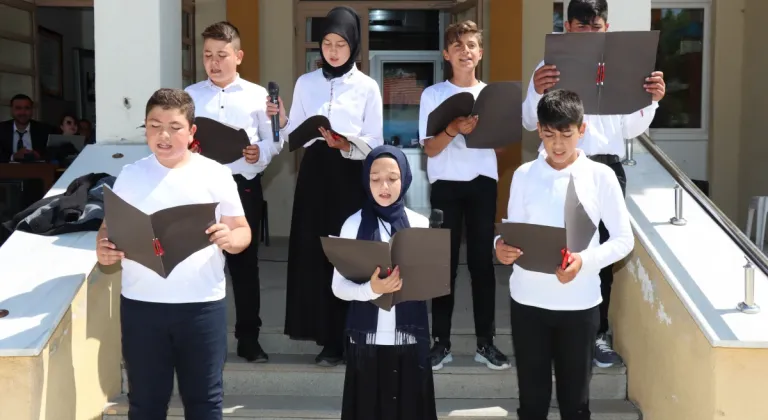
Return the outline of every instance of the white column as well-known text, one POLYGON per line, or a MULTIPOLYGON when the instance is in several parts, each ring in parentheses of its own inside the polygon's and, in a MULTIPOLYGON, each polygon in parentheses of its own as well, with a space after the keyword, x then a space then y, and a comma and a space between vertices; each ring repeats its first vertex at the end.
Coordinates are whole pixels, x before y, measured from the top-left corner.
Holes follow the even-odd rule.
MULTIPOLYGON (((610 31, 641 31, 650 30, 651 24, 651 0, 608 0, 608 22, 610 31)), ((567 18, 567 11, 569 0, 564 0, 564 10, 567 18)))
POLYGON ((130 142, 144 142, 143 131, 137 129, 144 119, 146 102, 154 91, 162 87, 177 88, 182 87, 181 52, 181 0, 94 0, 94 27, 96 79, 96 138, 99 143, 130 142))

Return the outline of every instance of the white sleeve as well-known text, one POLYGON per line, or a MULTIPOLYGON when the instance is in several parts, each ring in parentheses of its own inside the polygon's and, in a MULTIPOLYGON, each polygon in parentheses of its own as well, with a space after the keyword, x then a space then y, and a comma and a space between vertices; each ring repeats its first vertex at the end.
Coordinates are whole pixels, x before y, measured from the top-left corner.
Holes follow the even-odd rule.
MULTIPOLYGON (((509 199, 507 209, 507 217, 503 222, 511 222, 524 223, 528 221, 525 211, 523 198, 524 179, 524 174, 519 167, 514 173, 511 181, 509 199)), ((494 239, 494 250, 497 242, 501 235, 497 235, 494 239)))
POLYGON ((427 124, 429 115, 436 107, 434 96, 433 89, 427 88, 422 92, 420 101, 419 112, 419 142, 421 146, 424 146, 424 142, 433 136, 427 136, 427 124))
MULTIPOLYGON (((537 114, 537 107, 539 102, 543 95, 538 94, 535 90, 533 75, 532 73, 527 91, 526 97, 523 103, 523 112, 522 123, 524 128, 529 131, 533 131, 537 130, 538 117, 537 114)), ((544 65, 544 61, 541 61, 534 71, 533 73, 544 65)))
MULTIPOLYGON (((332 290, 335 296, 346 301, 368 301, 376 299, 382 295, 373 292, 369 281, 362 284, 358 284, 347 279, 340 274, 338 270, 334 268, 332 280, 332 290)), ((360 224, 360 212, 357 212, 348 218, 342 227, 339 237, 351 239, 355 239, 357 235, 357 231, 360 224)))
POLYGON ((259 159, 256 163, 252 165, 258 167, 259 171, 263 172, 269 164, 273 158, 281 152, 284 145, 286 136, 283 130, 278 131, 279 134, 277 143, 274 140, 271 118, 266 115, 266 105, 263 109, 259 109, 256 113, 257 123, 258 121, 257 132, 258 142, 254 143, 252 139, 251 143, 259 146, 260 152, 259 159))
POLYGON ((222 168, 217 173, 215 184, 212 190, 214 199, 220 203, 219 205, 222 216, 236 217, 245 215, 237 187, 237 185, 228 169, 222 168))
POLYGON ((631 114, 622 116, 621 121, 623 138, 630 139, 637 137, 646 131, 650 126, 655 116, 656 109, 658 108, 658 102, 653 101, 652 104, 631 114))
POLYGON ((289 137, 285 140, 289 140, 290 133, 303 123, 308 117, 305 112, 301 98, 303 86, 302 87, 303 79, 301 76, 296 82, 293 93, 293 97, 289 112, 288 113, 288 122, 285 127, 281 131, 283 132, 289 137))
POLYGON ((610 238, 602 244, 596 247, 590 248, 580 253, 582 260, 582 271, 591 272, 598 272, 603 268, 620 260, 629 254, 634 246, 634 239, 626 203, 618 181, 612 171, 604 169, 600 175, 601 179, 597 191, 599 196, 600 218, 609 232, 610 238))
POLYGON ((383 135, 383 103, 380 91, 376 82, 372 82, 372 86, 368 87, 361 131, 358 136, 348 136, 360 145, 356 146, 350 141, 350 152, 340 151, 343 157, 353 160, 363 160, 370 151, 364 149, 366 145, 372 149, 384 144, 383 135))

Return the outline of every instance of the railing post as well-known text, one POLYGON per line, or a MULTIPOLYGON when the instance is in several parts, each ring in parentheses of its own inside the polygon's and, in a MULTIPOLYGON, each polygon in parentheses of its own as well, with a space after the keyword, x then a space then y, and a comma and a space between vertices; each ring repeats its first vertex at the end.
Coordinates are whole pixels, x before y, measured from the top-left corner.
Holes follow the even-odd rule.
POLYGON ((633 158, 633 149, 634 139, 625 139, 625 157, 622 161, 622 164, 626 166, 635 166, 636 162, 633 158))
POLYGON ((674 200, 675 208, 674 206, 675 214, 670 220, 670 223, 677 226, 684 226, 687 222, 683 215, 683 192, 682 187, 677 183, 674 188, 674 194, 675 202, 674 200))
POLYGON ((754 274, 755 268, 751 261, 748 260, 744 267, 745 271, 744 275, 745 295, 745 300, 737 305, 738 309, 742 312, 748 314, 755 314, 760 312, 760 307, 754 302, 754 274))

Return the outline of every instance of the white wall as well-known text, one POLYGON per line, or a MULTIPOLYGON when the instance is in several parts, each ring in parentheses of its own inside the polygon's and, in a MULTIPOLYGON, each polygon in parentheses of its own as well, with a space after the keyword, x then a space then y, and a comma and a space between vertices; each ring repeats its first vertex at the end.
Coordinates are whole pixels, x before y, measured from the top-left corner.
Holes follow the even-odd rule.
MULTIPOLYGON (((293 1, 283 0, 260 0, 259 22, 260 32, 260 84, 265 85, 270 81, 276 81, 280 87, 280 95, 288 109, 292 101, 294 82, 294 62, 293 1)), ((262 182, 265 199, 268 201, 270 236, 288 236, 290 232, 290 225, 296 179, 295 154, 290 152, 286 144, 281 154, 275 157, 265 172, 262 182)))

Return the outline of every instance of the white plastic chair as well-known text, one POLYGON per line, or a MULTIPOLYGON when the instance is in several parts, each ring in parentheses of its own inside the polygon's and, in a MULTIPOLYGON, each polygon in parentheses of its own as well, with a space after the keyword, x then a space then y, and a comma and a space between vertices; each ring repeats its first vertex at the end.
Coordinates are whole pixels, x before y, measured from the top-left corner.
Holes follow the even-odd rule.
POLYGON ((766 221, 768 218, 768 196, 755 196, 751 199, 748 211, 748 216, 745 233, 748 238, 751 238, 751 233, 753 221, 756 212, 757 214, 755 240, 755 244, 762 250, 764 245, 765 235, 766 221))

